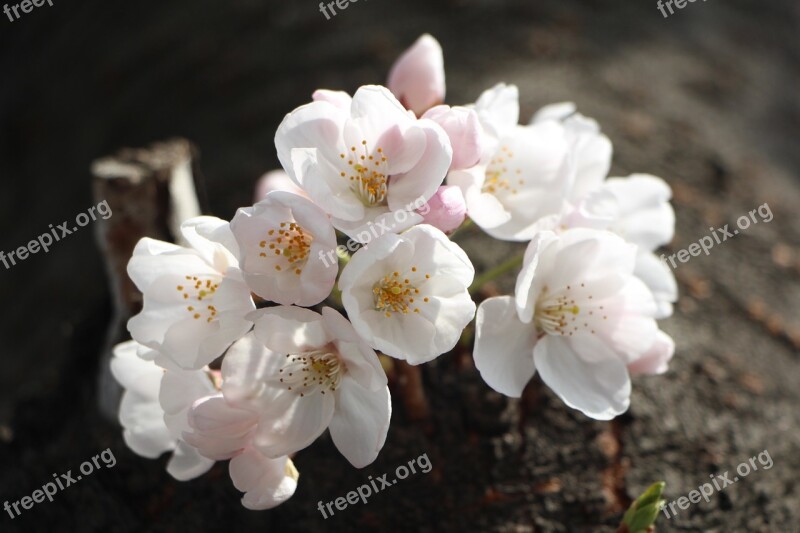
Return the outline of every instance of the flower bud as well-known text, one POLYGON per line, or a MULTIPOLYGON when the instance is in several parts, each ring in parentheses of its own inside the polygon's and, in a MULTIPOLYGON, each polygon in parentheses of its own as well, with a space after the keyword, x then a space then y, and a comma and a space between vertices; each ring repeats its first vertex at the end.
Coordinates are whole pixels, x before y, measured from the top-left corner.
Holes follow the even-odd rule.
POLYGON ((432 107, 443 102, 446 93, 443 52, 437 40, 426 33, 418 39, 412 47, 402 54, 392 67, 388 79, 388 88, 406 108, 412 111, 419 116, 432 107))
POLYGON ((464 221, 466 217, 466 205, 463 194, 460 188, 456 186, 441 186, 431 199, 429 199, 426 205, 416 212, 424 216, 424 223, 431 225, 446 233, 450 233, 459 227, 464 221))

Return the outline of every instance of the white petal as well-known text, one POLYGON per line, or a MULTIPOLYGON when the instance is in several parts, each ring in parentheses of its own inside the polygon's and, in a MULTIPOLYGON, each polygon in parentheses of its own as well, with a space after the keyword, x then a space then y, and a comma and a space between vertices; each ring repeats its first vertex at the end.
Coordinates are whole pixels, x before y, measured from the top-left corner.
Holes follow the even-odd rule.
POLYGON ((349 114, 352 102, 352 97, 347 93, 343 91, 336 91, 320 89, 313 93, 312 98, 315 101, 325 101, 333 105, 343 111, 349 114))
POLYGON ((376 353, 369 347, 357 333, 350 322, 334 309, 325 306, 322 310, 323 325, 333 339, 347 369, 348 374, 363 387, 369 390, 377 390, 386 386, 387 378, 376 353))
POLYGON ((621 360, 614 358, 607 358, 589 362, 576 352, 567 339, 548 335, 541 339, 534 349, 534 359, 536 367, 543 381, 569 406, 579 410, 589 417, 599 420, 609 420, 623 413, 628 409, 630 401, 631 384, 627 369, 621 360))
POLYGON ((223 379, 222 392, 229 404, 241 408, 259 408, 266 402, 264 384, 267 380, 279 373, 285 354, 276 353, 266 348, 262 342, 256 338, 255 333, 250 333, 238 341, 228 350, 222 364, 222 373, 223 379))
POLYGON ((292 391, 285 391, 274 396, 268 410, 262 413, 253 443, 256 448, 267 456, 273 458, 294 453, 307 447, 322 434, 329 425, 334 411, 335 399, 333 394, 312 394, 302 397, 292 391))
POLYGON ((629 372, 633 375, 656 375, 665 373, 668 369, 668 365, 674 355, 675 349, 675 344, 671 337, 662 331, 659 330, 652 347, 640 357, 628 365, 629 372))
POLYGON ((249 445, 258 421, 257 415, 251 411, 247 411, 233 407, 226 402, 223 396, 219 394, 198 400, 191 409, 188 420, 193 432, 185 432, 182 439, 197 449, 203 456, 217 460, 224 460, 232 457, 249 445))
POLYGON ((120 406, 119 419, 124 429, 123 436, 125 441, 129 448, 139 455, 153 460, 166 451, 172 450, 175 445, 175 441, 166 426, 163 419, 163 412, 158 404, 157 400, 147 397, 143 397, 131 392, 124 392, 120 406))
POLYGON ((474 106, 484 128, 492 135, 497 138, 503 137, 519 123, 519 95, 518 88, 514 85, 507 85, 502 83, 482 93, 474 106))
POLYGON ((406 173, 392 176, 389 185, 387 201, 390 209, 395 211, 418 202, 426 201, 431 198, 443 181, 451 164, 453 153, 449 138, 444 130, 437 124, 430 120, 424 119, 419 121, 418 125, 425 134, 425 149, 416 165, 406 173))
POLYGON ((254 332, 257 339, 271 351, 286 354, 303 352, 322 347, 332 340, 322 324, 322 319, 321 315, 310 310, 297 307, 279 306, 258 310, 248 316, 255 322, 254 332))
MULTIPOLYGON (((292 150, 300 148, 311 148, 321 151, 320 158, 333 161, 345 148, 342 136, 342 128, 349 113, 325 101, 316 101, 298 108, 286 116, 276 132, 275 143, 281 165, 297 184, 304 185, 303 176, 297 174, 292 159, 292 150)), ((309 193, 308 188, 303 186, 309 193)))
POLYGON ((330 433, 334 443, 341 453, 357 468, 363 468, 374 461, 385 442, 391 416, 391 402, 388 387, 384 386, 375 391, 371 391, 361 386, 347 375, 336 392, 336 408, 330 423, 330 433))
POLYGON ((563 102, 545 106, 535 113, 530 122, 531 123, 540 122, 550 120, 562 121, 576 112, 577 108, 575 104, 571 102, 563 102))
POLYGON ((633 274, 644 282, 652 293, 657 305, 657 311, 653 318, 662 319, 671 316, 673 311, 673 304, 678 298, 678 286, 674 275, 671 269, 653 253, 640 250, 637 256, 636 266, 633 274))
POLYGON ((521 322, 516 313, 514 298, 507 296, 486 299, 477 310, 475 345, 473 355, 476 367, 487 384, 497 391, 511 397, 520 397, 523 390, 536 371, 533 358, 533 349, 536 343, 536 331, 534 325, 521 322))
POLYGON ((207 458, 199 454, 195 448, 182 441, 178 441, 177 445, 167 465, 167 472, 174 478, 179 481, 188 481, 204 474, 214 465, 215 461, 207 458))
POLYGON ((253 510, 260 510, 271 509, 289 499, 295 492, 297 485, 297 473, 288 457, 282 457, 275 459, 269 459, 254 449, 249 448, 231 460, 229 466, 230 475, 234 485, 239 491, 246 493, 242 500, 243 507, 253 510))

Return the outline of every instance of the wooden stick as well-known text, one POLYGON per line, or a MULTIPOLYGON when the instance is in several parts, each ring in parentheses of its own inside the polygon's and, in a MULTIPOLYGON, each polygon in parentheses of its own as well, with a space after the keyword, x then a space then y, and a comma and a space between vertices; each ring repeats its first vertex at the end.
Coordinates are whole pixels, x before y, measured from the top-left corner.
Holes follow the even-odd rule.
POLYGON ((94 200, 98 203, 107 201, 113 215, 106 220, 98 220, 96 227, 96 240, 104 258, 114 308, 101 358, 98 382, 98 401, 101 412, 110 419, 116 419, 122 389, 111 375, 109 365, 114 345, 130 338, 125 328, 127 320, 141 309, 142 296, 127 274, 127 265, 136 244, 143 236, 181 244, 180 222, 201 214, 194 181, 197 151, 190 142, 184 139, 174 139, 142 149, 123 149, 115 155, 99 159, 92 164, 94 200))

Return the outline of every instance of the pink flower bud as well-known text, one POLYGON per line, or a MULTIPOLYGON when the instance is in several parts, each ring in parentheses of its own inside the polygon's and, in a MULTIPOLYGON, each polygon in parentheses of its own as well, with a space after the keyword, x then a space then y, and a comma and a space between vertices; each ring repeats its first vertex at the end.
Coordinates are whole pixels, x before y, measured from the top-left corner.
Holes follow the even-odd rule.
POLYGON ((450 139, 453 150, 453 157, 450 170, 461 170, 473 167, 479 162, 482 153, 484 140, 483 131, 477 114, 474 110, 463 107, 450 107, 443 104, 430 109, 424 114, 423 118, 431 119, 443 128, 450 139))
POLYGON ((436 39, 426 33, 418 39, 415 44, 400 56, 391 69, 388 80, 388 88, 406 108, 412 111, 418 116, 422 115, 428 109, 443 102, 446 88, 445 84, 444 61, 442 48, 436 39))
POLYGON ((428 203, 416 212, 424 216, 424 223, 429 224, 437 228, 446 233, 450 233, 459 227, 464 221, 466 217, 466 203, 462 192, 460 188, 456 186, 441 186, 428 203))
POLYGON ((276 191, 284 191, 293 193, 308 198, 308 195, 282 170, 275 170, 267 173, 259 179, 256 186, 254 203, 257 203, 264 199, 269 192, 276 191))

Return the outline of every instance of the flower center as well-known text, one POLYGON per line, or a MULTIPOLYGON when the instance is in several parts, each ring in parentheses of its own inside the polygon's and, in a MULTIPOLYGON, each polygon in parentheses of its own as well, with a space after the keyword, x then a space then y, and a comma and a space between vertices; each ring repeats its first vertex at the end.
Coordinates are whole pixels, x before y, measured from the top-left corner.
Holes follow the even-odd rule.
POLYGON ((336 390, 343 376, 346 372, 346 367, 337 354, 323 349, 299 354, 292 354, 286 355, 286 361, 279 371, 280 381, 288 390, 298 393, 301 397, 318 391, 324 395, 327 390, 332 392, 336 390))
POLYGON ((313 239, 311 235, 306 233, 301 226, 294 222, 283 222, 278 229, 272 229, 268 231, 267 240, 260 241, 259 248, 263 250, 259 253, 260 257, 278 259, 274 267, 276 271, 280 271, 293 269, 296 275, 302 274, 302 268, 308 257, 313 239))
POLYGON ((221 281, 217 278, 209 276, 189 276, 185 276, 186 283, 182 285, 178 285, 176 289, 189 304, 186 308, 187 312, 196 320, 204 318, 210 323, 215 319, 218 313, 217 309, 213 304, 213 297, 220 285, 221 281))
POLYGON ((568 286, 563 290, 550 294, 547 287, 544 287, 535 307, 534 322, 540 337, 546 334, 564 336, 571 336, 581 331, 588 332, 595 334, 600 321, 607 320, 603 305, 597 306, 592 303, 593 297, 585 288, 585 284, 581 283, 579 287, 568 286), (580 299, 585 305, 578 305, 575 299, 580 299))
POLYGON ((500 150, 491 160, 486 170, 486 175, 482 190, 483 193, 497 194, 502 192, 514 194, 518 193, 516 185, 524 185, 524 179, 519 177, 522 173, 521 169, 517 168, 510 174, 507 164, 513 159, 514 155, 508 147, 503 146, 500 150))
MULTIPOLYGON (((431 300, 427 297, 419 298, 420 289, 416 287, 408 277, 403 277, 396 271, 391 274, 385 276, 373 286, 373 297, 375 309, 384 312, 387 319, 395 313, 409 314, 413 307, 413 312, 420 313, 420 308, 415 306, 420 303, 427 303, 431 300)), ((411 272, 414 277, 419 276, 417 267, 412 267, 411 272)), ((425 280, 430 279, 430 275, 425 273, 425 280)))
POLYGON ((366 207, 372 207, 386 205, 386 200, 388 189, 388 159, 384 154, 383 149, 379 147, 374 152, 370 151, 366 140, 363 139, 361 151, 353 145, 350 150, 350 154, 340 154, 341 160, 346 160, 347 168, 340 172, 340 176, 349 180, 351 189, 366 207))

